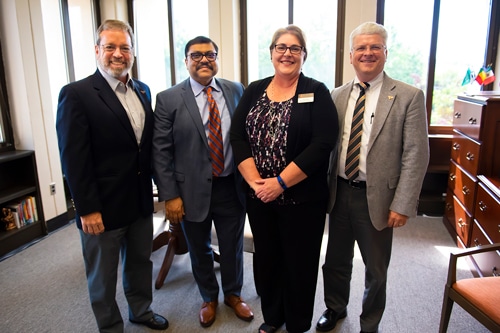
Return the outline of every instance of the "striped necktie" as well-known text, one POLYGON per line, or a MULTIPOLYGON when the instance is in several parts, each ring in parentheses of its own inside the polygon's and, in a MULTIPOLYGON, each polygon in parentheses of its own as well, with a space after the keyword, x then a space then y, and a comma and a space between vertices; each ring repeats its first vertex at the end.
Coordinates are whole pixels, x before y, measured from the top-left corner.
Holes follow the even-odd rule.
POLYGON ((221 120, 219 111, 216 103, 212 95, 212 87, 207 87, 203 90, 205 90, 209 106, 209 115, 208 130, 209 128, 208 140, 210 155, 212 161, 213 173, 214 176, 220 176, 224 170, 224 160, 223 143, 221 127, 221 120))
POLYGON ((369 88, 369 84, 365 82, 358 83, 360 89, 360 93, 355 106, 352 119, 351 131, 349 141, 346 158, 345 173, 348 180, 355 180, 359 174, 359 164, 361 140, 363 125, 363 118, 365 107, 365 90, 369 88))

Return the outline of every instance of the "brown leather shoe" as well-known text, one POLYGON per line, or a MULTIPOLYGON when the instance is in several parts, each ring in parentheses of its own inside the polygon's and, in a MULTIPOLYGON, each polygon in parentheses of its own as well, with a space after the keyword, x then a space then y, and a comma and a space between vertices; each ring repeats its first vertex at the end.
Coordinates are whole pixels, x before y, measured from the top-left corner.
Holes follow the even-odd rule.
POLYGON ((239 297, 235 295, 230 295, 225 297, 224 302, 225 304, 233 309, 237 317, 245 321, 251 321, 254 317, 254 315, 252 311, 248 305, 239 297))
POLYGON ((202 305, 199 316, 200 323, 202 327, 207 327, 211 326, 214 322, 216 317, 216 310, 218 303, 217 301, 213 301, 211 302, 204 302, 202 305))

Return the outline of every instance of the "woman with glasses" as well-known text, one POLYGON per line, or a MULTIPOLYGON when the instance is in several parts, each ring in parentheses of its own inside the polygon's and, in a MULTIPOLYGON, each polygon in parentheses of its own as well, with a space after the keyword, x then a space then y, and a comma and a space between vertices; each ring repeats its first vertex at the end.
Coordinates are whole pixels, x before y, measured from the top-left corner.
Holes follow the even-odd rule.
POLYGON ((287 332, 304 332, 309 330, 312 320, 321 244, 324 230, 326 215, 326 204, 328 196, 327 177, 329 156, 337 140, 338 128, 337 113, 327 88, 324 84, 302 74, 302 67, 307 57, 306 40, 299 26, 290 25, 275 31, 270 47, 270 55, 275 72, 273 76, 251 83, 242 96, 234 115, 231 128, 231 141, 236 163, 247 184, 247 212, 254 239, 256 262, 255 272, 260 276, 258 281, 264 322, 259 329, 260 333, 276 332, 285 323, 287 332))

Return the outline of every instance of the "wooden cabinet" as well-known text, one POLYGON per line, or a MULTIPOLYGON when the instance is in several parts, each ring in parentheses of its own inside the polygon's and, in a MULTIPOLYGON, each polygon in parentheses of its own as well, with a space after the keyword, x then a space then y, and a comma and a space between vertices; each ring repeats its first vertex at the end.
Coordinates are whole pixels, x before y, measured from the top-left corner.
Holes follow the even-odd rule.
MULTIPOLYGON (((471 247, 500 241, 500 189, 496 194, 495 185, 490 179, 500 178, 500 95, 493 95, 499 92, 483 92, 478 95, 471 96, 465 95, 458 96, 454 103, 453 135, 447 193, 445 208, 444 221, 459 247, 471 247)), ((475 272, 480 276, 497 274, 497 268, 500 269, 500 258, 496 252, 486 256, 482 255, 473 257, 471 261, 475 272)))
MULTIPOLYGON (((496 243, 500 243, 500 179, 494 178, 488 178, 481 175, 477 177, 479 178, 476 201, 474 223, 472 227, 471 242, 470 246, 476 246, 496 243)), ((472 261, 479 276, 496 276, 500 275, 500 253, 496 252, 491 252, 473 256, 472 261)))
POLYGON ((463 247, 469 247, 475 214, 476 206, 476 196, 478 180, 478 175, 483 175, 487 177, 500 177, 500 118, 500 96, 490 95, 491 92, 485 92, 480 95, 471 96, 467 95, 460 95, 454 102, 453 137, 451 146, 450 165, 448 179, 448 187, 444 218, 453 235, 457 237, 457 245, 463 247))
POLYGON ((0 230, 0 257, 26 244, 39 237, 47 234, 46 224, 44 219, 40 193, 37 172, 35 157, 33 151, 12 151, 0 153, 0 208, 6 208, 11 206, 17 202, 21 202, 31 197, 32 211, 30 212, 37 217, 32 217, 32 222, 24 225, 8 230, 2 224, 4 230, 0 230))

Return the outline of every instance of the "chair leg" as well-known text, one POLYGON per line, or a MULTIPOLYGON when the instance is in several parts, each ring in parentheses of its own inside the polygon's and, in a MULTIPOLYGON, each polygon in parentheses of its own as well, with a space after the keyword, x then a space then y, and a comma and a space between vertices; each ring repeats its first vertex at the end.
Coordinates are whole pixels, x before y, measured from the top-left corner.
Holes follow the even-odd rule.
POLYGON ((174 256, 177 250, 178 245, 177 243, 177 239, 175 236, 171 236, 173 237, 170 237, 167 246, 167 250, 161 267, 159 272, 155 283, 155 287, 156 289, 160 289, 163 285, 172 263, 173 259, 174 256))
POLYGON ((448 289, 446 289, 444 295, 443 303, 440 322, 439 333, 446 333, 448 328, 449 321, 451 314, 452 308, 454 303, 452 299, 450 298, 448 293, 448 289))

